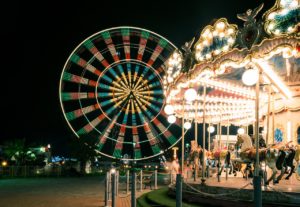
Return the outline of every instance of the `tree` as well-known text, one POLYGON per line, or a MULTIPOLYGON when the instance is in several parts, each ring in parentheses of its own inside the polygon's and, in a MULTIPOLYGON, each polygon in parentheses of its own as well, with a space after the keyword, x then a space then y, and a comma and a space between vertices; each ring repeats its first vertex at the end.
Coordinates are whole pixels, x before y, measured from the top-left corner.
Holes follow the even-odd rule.
POLYGON ((88 135, 85 135, 79 138, 74 138, 72 142, 71 142, 69 146, 70 148, 70 154, 72 158, 76 158, 80 163, 80 172, 81 174, 85 174, 85 169, 87 161, 92 160, 99 155, 97 154, 96 150, 95 139, 94 139, 88 135))
POLYGON ((4 143, 4 151, 3 149, 4 155, 5 157, 12 161, 15 161, 16 165, 20 166, 21 165, 26 165, 28 161, 29 162, 33 161, 35 158, 33 152, 31 152, 26 144, 24 137, 23 139, 15 139, 8 141, 4 143))

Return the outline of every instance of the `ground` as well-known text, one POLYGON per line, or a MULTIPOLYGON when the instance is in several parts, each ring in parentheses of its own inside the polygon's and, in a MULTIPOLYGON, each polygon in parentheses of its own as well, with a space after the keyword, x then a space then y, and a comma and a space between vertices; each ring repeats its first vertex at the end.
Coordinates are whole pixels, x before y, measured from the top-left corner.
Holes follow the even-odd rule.
POLYGON ((74 207, 95 207, 104 206, 104 177, 84 177, 79 178, 30 178, 8 179, 0 179, 0 206, 3 207, 74 207))

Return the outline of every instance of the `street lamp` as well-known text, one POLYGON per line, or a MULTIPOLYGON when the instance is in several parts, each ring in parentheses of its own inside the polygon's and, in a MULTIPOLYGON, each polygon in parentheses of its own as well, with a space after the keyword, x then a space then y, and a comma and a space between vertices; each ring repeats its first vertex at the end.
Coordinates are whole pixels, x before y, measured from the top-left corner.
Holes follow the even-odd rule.
POLYGON ((190 102, 194 101, 197 97, 197 93, 195 89, 194 88, 190 88, 186 90, 184 96, 185 100, 189 102, 190 102))
POLYGON ((167 115, 170 115, 174 113, 174 109, 173 106, 168 104, 168 105, 165 106, 164 111, 167 115))
POLYGON ((168 119, 167 117, 168 122, 172 124, 176 122, 176 116, 174 115, 170 115, 169 117, 168 115, 168 119))
POLYGON ((258 70, 256 69, 251 68, 251 69, 246 70, 243 74, 242 76, 242 80, 245 85, 250 86, 251 86, 257 83, 258 81, 258 70))
POLYGON ((255 104, 255 143, 256 153, 255 168, 253 181, 254 187, 254 200, 255 206, 262 206, 262 201, 261 182, 261 178, 259 175, 259 149, 258 151, 259 145, 259 116, 259 100, 260 76, 261 71, 258 69, 249 69, 244 72, 244 73, 242 77, 242 80, 244 84, 249 86, 255 84, 255 91, 256 95, 255 104))
POLYGON ((191 128, 191 122, 187 121, 185 123, 184 121, 184 126, 183 127, 187 130, 191 128))

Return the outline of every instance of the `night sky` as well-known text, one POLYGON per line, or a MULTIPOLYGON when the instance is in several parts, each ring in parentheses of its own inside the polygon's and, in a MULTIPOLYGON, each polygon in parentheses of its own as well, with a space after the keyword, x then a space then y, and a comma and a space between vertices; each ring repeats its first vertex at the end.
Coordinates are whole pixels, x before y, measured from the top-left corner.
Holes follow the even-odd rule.
MULTIPOLYGON (((249 8, 253 9, 262 3, 262 0, 235 0, 161 1, 87 1, 67 1, 44 1, 32 3, 24 2, 20 4, 12 1, 1 10, 1 30, 0 34, 1 40, 1 117, 0 144, 9 139, 24 138, 29 142, 35 142, 44 144, 50 143, 54 146, 61 149, 73 136, 63 116, 59 101, 59 80, 65 62, 75 47, 92 34, 107 28, 119 26, 132 26, 144 28, 155 32, 163 36, 176 45, 178 48, 198 34, 203 28, 214 20, 223 17, 227 18, 229 22, 241 26, 243 22, 235 16, 239 13, 243 13, 249 8)), ((273 5, 276 0, 265 0, 265 6, 259 16, 273 5)))

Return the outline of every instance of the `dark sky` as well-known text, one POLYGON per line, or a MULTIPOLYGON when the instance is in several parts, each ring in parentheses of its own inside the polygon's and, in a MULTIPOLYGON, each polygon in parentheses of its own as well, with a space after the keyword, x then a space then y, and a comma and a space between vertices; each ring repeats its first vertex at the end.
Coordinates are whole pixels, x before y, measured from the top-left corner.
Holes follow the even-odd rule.
POLYGON ((110 0, 104 1, 54 1, 43 0, 32 3, 24 2, 20 4, 14 1, 10 1, 7 6, 2 8, 1 15, 1 63, 1 101, 2 117, 0 135, 0 143, 8 139, 25 137, 29 141, 36 140, 41 143, 51 143, 55 145, 64 145, 72 134, 64 118, 60 107, 58 91, 60 77, 65 61, 76 46, 89 36, 101 30, 117 26, 134 26, 151 30, 165 37, 179 47, 199 33, 203 28, 217 18, 226 17, 230 23, 242 25, 242 21, 236 18, 236 13, 244 13, 247 9, 256 7, 264 1, 265 6, 261 14, 272 6, 276 0, 231 0, 165 1, 161 0, 143 1, 114 1, 110 0))

